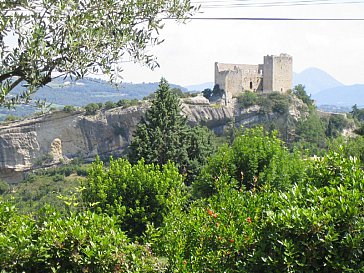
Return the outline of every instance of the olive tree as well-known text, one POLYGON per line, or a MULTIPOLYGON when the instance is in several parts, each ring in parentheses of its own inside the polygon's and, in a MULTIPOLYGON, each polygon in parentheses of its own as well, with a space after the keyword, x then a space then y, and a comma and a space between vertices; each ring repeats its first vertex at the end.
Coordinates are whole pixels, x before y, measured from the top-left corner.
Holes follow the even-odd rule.
POLYGON ((159 32, 163 27, 163 19, 170 18, 184 20, 192 15, 196 9, 191 5, 190 0, 161 0, 157 1, 143 0, 65 0, 61 1, 51 0, 18 0, 14 1, 0 1, 0 105, 10 105, 21 102, 27 102, 31 94, 57 77, 62 76, 70 76, 76 79, 81 78, 89 73, 102 73, 108 75, 113 82, 118 82, 122 68, 122 62, 128 61, 139 62, 145 64, 152 69, 158 66, 155 57, 147 52, 148 47, 159 44, 163 41, 159 36, 159 32), (22 87, 20 92, 13 92, 16 86, 22 87))

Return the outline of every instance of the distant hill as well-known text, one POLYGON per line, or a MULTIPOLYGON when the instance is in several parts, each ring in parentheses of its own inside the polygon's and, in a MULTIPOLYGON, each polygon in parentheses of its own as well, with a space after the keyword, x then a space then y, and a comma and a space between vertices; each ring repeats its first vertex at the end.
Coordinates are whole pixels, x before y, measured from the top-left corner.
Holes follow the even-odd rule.
POLYGON ((324 90, 331 88, 345 86, 330 75, 324 71, 320 69, 311 67, 305 70, 300 73, 294 73, 293 78, 293 86, 300 84, 305 85, 305 89, 307 93, 312 95, 324 90))
POLYGON ((203 90, 208 88, 213 89, 214 85, 214 82, 207 82, 203 83, 194 85, 185 86, 185 88, 189 91, 203 91, 203 90))
POLYGON ((364 108, 364 84, 355 84, 357 85, 345 86, 341 86, 327 89, 319 92, 313 95, 312 96, 318 106, 321 105, 334 105, 338 106, 351 107, 355 104, 359 107, 364 108))
MULTIPOLYGON (((49 86, 42 88, 35 94, 34 99, 45 99, 49 102, 59 105, 66 105, 83 106, 93 102, 102 102, 111 101, 116 102, 121 99, 141 99, 156 91, 159 83, 140 83, 136 84, 128 83, 123 83, 118 87, 111 85, 106 81, 90 78, 87 78, 76 81, 78 82, 72 82, 68 80, 62 81, 58 80, 51 83, 49 86)), ((170 84, 171 87, 180 88, 183 92, 188 90, 178 85, 170 84)))
MULTIPOLYGON (((152 93, 155 92, 158 87, 159 82, 149 83, 140 83, 136 84, 130 83, 123 83, 118 87, 114 86, 103 80, 91 78, 86 78, 76 81, 72 81, 69 79, 60 79, 60 78, 53 81, 47 86, 40 89, 31 97, 35 100, 45 100, 55 106, 62 107, 65 105, 84 106, 90 103, 94 103, 110 101, 116 102, 122 99, 142 99, 152 93)), ((0 107, 0 120, 1 120, 10 114, 17 116, 25 116, 35 112, 37 109, 28 105, 22 105, 14 110, 10 110, 0 107)), ((173 88, 178 88, 185 92, 188 90, 181 86, 173 84, 169 84, 173 88)), ((14 91, 19 93, 19 89, 14 91)))

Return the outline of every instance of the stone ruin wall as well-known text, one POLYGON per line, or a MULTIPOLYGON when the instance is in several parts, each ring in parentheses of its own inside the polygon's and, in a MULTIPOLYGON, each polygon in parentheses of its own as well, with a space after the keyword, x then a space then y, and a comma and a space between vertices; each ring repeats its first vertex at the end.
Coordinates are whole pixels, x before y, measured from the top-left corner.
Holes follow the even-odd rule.
POLYGON ((243 64, 237 64, 215 63, 215 84, 218 84, 220 88, 226 91, 226 98, 229 102, 230 98, 238 96, 243 91, 254 91, 273 92, 271 91, 285 92, 290 89, 292 89, 292 57, 287 54, 281 54, 278 56, 269 55, 264 57, 264 64, 255 65, 243 64))
POLYGON ((273 61, 274 73, 272 90, 282 92, 288 92, 286 91, 292 89, 293 80, 292 79, 292 57, 286 54, 282 54, 278 57, 274 55, 273 61))
POLYGON ((257 91, 261 91, 262 89, 263 65, 232 64, 215 63, 215 84, 219 85, 220 89, 229 90, 230 97, 238 96, 242 91, 246 90, 257 91))

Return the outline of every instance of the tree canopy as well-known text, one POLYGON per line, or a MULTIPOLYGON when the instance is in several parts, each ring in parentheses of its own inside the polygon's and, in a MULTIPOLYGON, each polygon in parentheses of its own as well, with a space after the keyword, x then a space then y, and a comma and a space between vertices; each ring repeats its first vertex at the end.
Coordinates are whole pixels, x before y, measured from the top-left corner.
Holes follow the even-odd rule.
POLYGON ((151 163, 161 165, 165 164, 169 161, 175 162, 180 172, 187 176, 185 181, 188 185, 194 179, 199 172, 201 167, 206 163, 207 158, 214 150, 214 135, 206 128, 197 126, 192 129, 187 123, 186 117, 181 114, 181 103, 179 97, 173 89, 170 89, 168 82, 164 79, 162 79, 156 92, 151 107, 147 111, 145 116, 138 125, 129 150, 129 160, 134 163, 143 158, 147 164, 151 163))
POLYGON ((62 1, 46 0, 29 1, 25 0, 0 2, 0 105, 10 105, 21 102, 27 102, 31 94, 58 76, 70 76, 80 78, 89 73, 102 73, 110 76, 111 80, 117 82, 122 70, 121 62, 126 61, 140 62, 152 68, 158 66, 155 57, 147 52, 148 47, 159 44, 163 41, 159 36, 159 30, 163 28, 163 18, 185 19, 192 15, 196 8, 191 5, 190 0, 180 0, 176 1, 168 0, 155 1, 143 0, 107 1, 81 0, 77 1, 69 0, 62 1), (12 92, 16 86, 21 86, 21 92, 12 92))

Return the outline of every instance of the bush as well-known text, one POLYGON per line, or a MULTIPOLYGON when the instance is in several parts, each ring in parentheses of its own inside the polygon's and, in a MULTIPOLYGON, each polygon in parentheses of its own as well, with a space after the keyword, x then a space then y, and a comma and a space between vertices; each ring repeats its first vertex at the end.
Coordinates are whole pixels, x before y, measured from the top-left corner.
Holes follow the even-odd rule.
POLYGON ((257 104, 258 102, 258 97, 256 93, 248 91, 246 91, 238 97, 238 101, 242 107, 246 108, 257 104))
POLYGON ((164 216, 181 197, 183 186, 182 176, 178 174, 178 169, 171 163, 166 164, 161 168, 152 164, 146 165, 143 160, 132 166, 126 159, 119 159, 115 160, 111 158, 108 170, 103 170, 103 164, 98 158, 93 164, 89 172, 87 180, 85 184, 85 189, 82 194, 85 204, 95 204, 91 209, 99 212, 103 212, 113 216, 118 216, 121 228, 133 237, 141 236, 146 228, 147 224, 153 224, 157 227, 162 224, 164 216))
POLYGON ((230 183, 238 189, 258 190, 264 187, 271 187, 277 190, 285 189, 304 178, 306 163, 301 159, 299 154, 295 153, 291 154, 284 145, 282 141, 278 139, 275 132, 271 134, 264 131, 261 127, 251 129, 247 129, 242 136, 236 137, 231 147, 226 146, 222 146, 217 153, 210 158, 207 164, 203 169, 200 176, 193 185, 196 196, 208 196, 216 192, 220 186, 220 177, 227 177, 230 183))
POLYGON ((139 101, 136 99, 129 100, 127 99, 122 99, 117 102, 117 106, 120 107, 126 108, 131 106, 135 106, 139 104, 139 101))
POLYGON ((158 230, 149 230, 150 239, 157 254, 167 256, 172 272, 246 272, 252 273, 271 272, 275 273, 286 272, 362 272, 364 265, 364 184, 364 173, 353 160, 346 159, 338 154, 330 155, 314 166, 310 176, 285 191, 278 191, 271 189, 264 189, 260 191, 237 191, 229 185, 230 181, 223 176, 219 176, 221 188, 208 199, 195 201, 188 211, 171 214, 165 220, 164 226, 158 230), (311 181, 318 181, 314 186, 311 181))
POLYGON ((48 208, 37 214, 34 218, 28 215, 18 215, 13 207, 0 201, 0 258, 0 267, 3 272, 73 272, 77 273, 90 272, 164 272, 166 265, 153 256, 148 248, 140 245, 130 244, 126 236, 120 230, 116 224, 114 219, 105 215, 97 215, 88 211, 77 213, 71 213, 68 217, 63 217, 56 212, 48 208))
POLYGON ((106 110, 107 109, 111 109, 117 107, 117 104, 111 101, 106 101, 104 106, 106 110))
POLYGON ((63 111, 67 112, 68 113, 76 111, 76 110, 75 106, 70 105, 66 105, 65 107, 64 105, 63 111))
POLYGON ((54 182, 57 182, 64 181, 65 176, 64 178, 64 176, 60 174, 55 174, 57 175, 54 175, 52 179, 53 179, 54 182))
POLYGON ((4 120, 6 122, 10 122, 15 121, 20 119, 20 118, 11 114, 9 114, 9 116, 8 114, 4 120))
POLYGON ((87 115, 93 115, 97 112, 96 111, 100 109, 100 106, 98 104, 94 103, 91 103, 85 106, 86 114, 87 115))
POLYGON ((0 195, 1 195, 7 192, 9 189, 10 188, 8 183, 0 179, 0 195))

